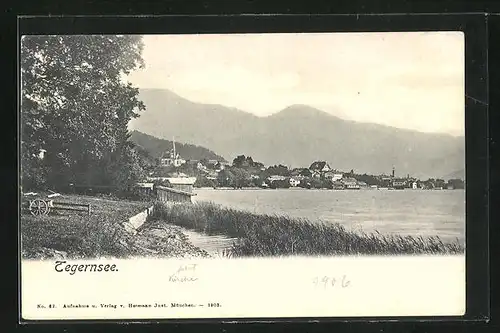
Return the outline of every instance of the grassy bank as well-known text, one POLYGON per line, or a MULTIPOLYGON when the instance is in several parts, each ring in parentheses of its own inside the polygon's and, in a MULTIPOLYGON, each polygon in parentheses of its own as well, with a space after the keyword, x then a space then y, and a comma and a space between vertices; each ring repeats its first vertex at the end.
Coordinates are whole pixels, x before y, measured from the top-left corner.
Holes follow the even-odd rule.
POLYGON ((209 234, 221 234, 241 239, 241 243, 232 246, 232 256, 259 256, 300 255, 335 255, 368 254, 375 255, 398 254, 455 254, 464 252, 464 248, 458 241, 454 243, 444 243, 437 237, 386 236, 379 234, 360 234, 348 231, 342 226, 337 224, 313 223, 305 219, 297 219, 284 216, 272 215, 260 215, 219 206, 212 203, 201 203, 187 204, 165 205, 160 203, 156 203, 154 218, 209 234))
POLYGON ((78 212, 56 211, 47 216, 36 217, 25 211, 21 216, 21 243, 22 257, 29 259, 42 259, 55 253, 62 253, 70 258, 126 257, 141 252, 133 246, 135 239, 125 231, 122 222, 143 210, 151 204, 144 202, 106 199, 89 196, 75 195, 64 195, 55 199, 62 202, 92 204, 92 213, 89 217, 86 212, 78 212))

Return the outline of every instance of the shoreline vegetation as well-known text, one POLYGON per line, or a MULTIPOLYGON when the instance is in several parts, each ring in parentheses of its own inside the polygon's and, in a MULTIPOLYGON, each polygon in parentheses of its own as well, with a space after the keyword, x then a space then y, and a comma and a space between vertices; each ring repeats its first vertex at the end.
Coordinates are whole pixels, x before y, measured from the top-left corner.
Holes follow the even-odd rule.
POLYGON ((347 231, 342 225, 317 222, 280 215, 262 215, 225 207, 209 202, 165 204, 156 201, 154 212, 135 234, 128 233, 125 229, 123 223, 152 204, 148 202, 108 199, 77 195, 64 195, 64 200, 91 203, 93 208, 91 217, 84 213, 65 214, 56 212, 47 216, 35 217, 28 213, 23 213, 21 227, 22 259, 29 260, 88 259, 111 258, 122 259, 140 257, 171 258, 203 258, 210 257, 209 253, 193 244, 187 234, 186 229, 211 236, 215 235, 236 239, 229 248, 224 248, 221 252, 222 257, 268 257, 291 256, 358 255, 447 255, 464 253, 464 246, 458 241, 451 243, 445 243, 438 237, 387 236, 379 234, 363 234, 347 231))
POLYGON ((225 207, 209 202, 202 202, 191 204, 164 204, 157 201, 151 220, 145 224, 153 222, 157 225, 161 223, 165 225, 173 224, 210 235, 222 235, 240 239, 229 250, 229 255, 233 257, 255 257, 301 255, 311 256, 332 255, 376 255, 463 254, 465 249, 458 239, 452 243, 444 243, 438 236, 428 237, 417 237, 407 236, 357 233, 349 231, 339 224, 313 223, 306 219, 291 218, 283 215, 268 215, 256 214, 225 207))

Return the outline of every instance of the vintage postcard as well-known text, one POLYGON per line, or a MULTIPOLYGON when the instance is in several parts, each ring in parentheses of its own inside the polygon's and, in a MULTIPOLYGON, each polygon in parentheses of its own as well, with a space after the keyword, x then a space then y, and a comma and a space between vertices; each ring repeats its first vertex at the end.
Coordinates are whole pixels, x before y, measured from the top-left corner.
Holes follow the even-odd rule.
POLYGON ((21 210, 20 223, 21 279, 21 315, 23 320, 158 319, 217 318, 222 319, 427 316, 457 316, 465 313, 465 67, 464 34, 460 32, 376 32, 370 33, 306 33, 127 35, 22 35, 20 49, 21 210))

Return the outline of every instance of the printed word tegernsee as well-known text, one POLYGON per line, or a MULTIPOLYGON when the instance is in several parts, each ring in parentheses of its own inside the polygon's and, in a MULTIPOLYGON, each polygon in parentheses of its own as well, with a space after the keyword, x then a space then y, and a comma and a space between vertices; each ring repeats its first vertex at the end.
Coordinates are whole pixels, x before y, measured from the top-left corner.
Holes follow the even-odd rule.
POLYGON ((77 272, 117 272, 118 270, 115 264, 68 264, 67 261, 56 261, 54 267, 56 272, 67 272, 71 275, 73 275, 77 272))

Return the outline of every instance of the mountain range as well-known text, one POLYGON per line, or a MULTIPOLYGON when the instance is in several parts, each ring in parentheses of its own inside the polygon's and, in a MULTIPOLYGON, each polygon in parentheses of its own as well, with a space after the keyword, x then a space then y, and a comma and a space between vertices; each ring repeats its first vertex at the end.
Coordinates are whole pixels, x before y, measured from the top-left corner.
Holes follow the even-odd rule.
POLYGON ((159 138, 168 139, 175 137, 176 141, 206 147, 231 162, 237 155, 243 154, 267 165, 284 164, 293 167, 307 167, 314 161, 321 160, 328 161, 331 167, 340 170, 353 170, 357 173, 382 174, 389 174, 394 166, 397 176, 411 175, 420 178, 438 178, 453 174, 464 177, 465 153, 465 138, 445 134, 425 133, 370 123, 363 123, 346 120, 306 105, 292 105, 279 112, 266 117, 260 117, 244 111, 222 105, 195 103, 164 89, 140 89, 140 97, 146 107, 139 117, 130 121, 129 128, 137 130, 159 138))

